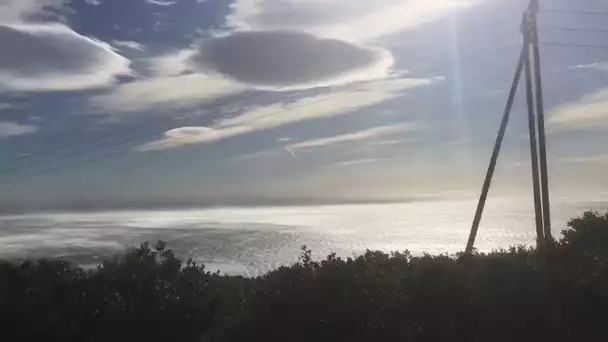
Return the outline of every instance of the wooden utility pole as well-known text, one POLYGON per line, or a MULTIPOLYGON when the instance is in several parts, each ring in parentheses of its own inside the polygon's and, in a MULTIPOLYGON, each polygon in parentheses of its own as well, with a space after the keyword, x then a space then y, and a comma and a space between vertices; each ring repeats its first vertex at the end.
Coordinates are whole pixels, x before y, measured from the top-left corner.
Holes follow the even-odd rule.
POLYGON ((540 169, 542 196, 544 232, 545 242, 549 247, 553 241, 551 223, 551 215, 548 173, 546 139, 545 128, 544 96, 543 95, 541 63, 538 30, 538 12, 540 8, 539 0, 535 0, 531 2, 529 23, 532 49, 535 76, 536 96, 536 105, 538 125, 539 151, 540 169))
POLYGON ((522 49, 519 59, 507 102, 496 140, 488 169, 486 175, 481 194, 477 207, 472 227, 465 252, 467 254, 471 254, 473 251, 474 245, 485 206, 487 198, 491 185, 501 148, 507 128, 518 87, 521 77, 525 59, 525 49, 522 49))
POLYGON ((488 195, 513 105, 519 82, 523 71, 525 71, 526 94, 528 109, 528 117, 534 201, 537 242, 538 252, 545 253, 545 247, 552 242, 550 206, 546 144, 543 94, 542 87, 540 51, 538 38, 537 17, 539 9, 539 0, 531 0, 528 9, 523 15, 522 30, 524 41, 512 86, 494 147, 477 207, 466 249, 464 254, 472 254, 476 238, 488 195))
POLYGON ((524 15, 522 28, 522 32, 524 36, 524 46, 523 48, 525 56, 524 60, 525 72, 526 94, 528 114, 529 137, 533 187, 533 194, 535 214, 537 249, 542 252, 544 252, 545 241, 544 236, 542 201, 540 183, 540 176, 538 158, 538 143, 536 135, 537 130, 535 112, 534 97, 534 93, 532 81, 531 60, 530 56, 531 36, 530 20, 529 19, 530 11, 527 11, 524 15))

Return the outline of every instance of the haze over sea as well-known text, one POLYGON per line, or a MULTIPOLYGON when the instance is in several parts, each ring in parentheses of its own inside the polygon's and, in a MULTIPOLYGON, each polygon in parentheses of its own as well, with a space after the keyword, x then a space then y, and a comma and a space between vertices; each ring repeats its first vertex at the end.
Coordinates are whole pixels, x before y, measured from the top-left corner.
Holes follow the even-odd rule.
MULTIPOLYGON (((191 258, 207 265, 209 270, 254 276, 295 261, 299 255, 301 245, 307 245, 318 258, 334 252, 339 256, 346 257, 363 252, 367 249, 387 251, 410 250, 413 254, 428 253, 456 253, 464 249, 476 203, 475 201, 425 201, 407 203, 389 204, 239 208, 219 208, 188 210, 77 213, 44 213, 0 217, 0 258, 14 259, 52 257, 72 261, 87 267, 94 266, 102 260, 124 252, 128 248, 146 241, 166 240, 178 256, 184 259, 191 258)), ((534 220, 531 200, 489 200, 476 246, 481 252, 516 245, 534 243, 534 220)), ((608 210, 608 201, 582 202, 578 199, 570 198, 553 202, 553 226, 556 234, 566 227, 566 222, 586 210, 608 210)))

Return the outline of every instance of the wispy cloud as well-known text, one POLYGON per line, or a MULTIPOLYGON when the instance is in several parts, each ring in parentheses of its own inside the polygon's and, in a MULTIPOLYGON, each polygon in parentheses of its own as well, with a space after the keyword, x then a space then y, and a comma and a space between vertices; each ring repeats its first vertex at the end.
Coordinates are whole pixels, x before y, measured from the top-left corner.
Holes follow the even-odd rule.
POLYGON ((369 146, 375 147, 380 146, 390 146, 402 144, 415 141, 417 141, 420 139, 408 139, 404 140, 393 140, 375 141, 370 143, 369 146))
POLYGON ((484 0, 372 0, 317 0, 313 1, 291 0, 236 0, 232 7, 232 12, 227 19, 227 24, 240 30, 293 30, 307 32, 321 36, 357 41, 368 40, 401 32, 436 20, 457 9, 470 7, 482 2, 484 0))
POLYGON ((0 121, 0 138, 24 135, 33 133, 39 130, 39 126, 29 125, 23 125, 15 122, 5 121, 0 121))
POLYGON ((372 106, 403 95, 406 90, 435 83, 436 79, 392 79, 383 81, 369 82, 358 88, 347 88, 339 92, 313 96, 286 103, 277 103, 252 109, 232 118, 218 120, 210 127, 184 127, 168 131, 162 139, 146 144, 140 148, 143 150, 160 150, 174 148, 185 145, 214 142, 245 134, 267 130, 295 123, 347 114, 362 108, 372 106))
POLYGON ((291 145, 289 147, 295 150, 302 149, 308 149, 320 147, 325 147, 330 145, 341 144, 347 142, 361 141, 382 136, 395 134, 420 129, 419 125, 415 124, 399 124, 395 125, 376 127, 356 132, 318 139, 306 141, 291 145))
POLYGON ((117 76, 131 75, 130 61, 122 56, 116 53, 110 45, 81 35, 62 24, 0 24, 0 45, 12 47, 0 56, 0 91, 55 91, 78 90, 97 88, 111 85, 117 83, 117 76))
POLYGON ((556 130, 591 129, 608 126, 608 88, 605 88, 582 98, 577 102, 565 105, 556 109, 552 112, 548 121, 549 127, 556 130))
POLYGON ((327 168, 340 168, 356 166, 364 165, 372 163, 380 162, 381 161, 385 160, 387 159, 379 158, 371 158, 369 159, 361 159, 345 161, 340 162, 329 165, 327 168))
POLYGON ((114 40, 113 42, 112 40, 112 45, 120 47, 128 48, 134 50, 140 51, 141 52, 145 51, 145 47, 143 44, 133 41, 126 41, 114 40))
POLYGON ((0 0, 0 23, 10 23, 12 24, 22 22, 27 18, 33 15, 48 14, 48 8, 59 9, 68 1, 64 0, 0 0))
POLYGON ((228 160, 230 162, 239 162, 248 161, 254 159, 269 157, 273 156, 278 154, 278 150, 274 149, 275 150, 266 150, 249 154, 239 156, 228 160))
POLYGON ((178 3, 177 1, 169 1, 151 0, 146 0, 144 1, 148 4, 162 6, 170 6, 174 5, 178 3))
POLYGON ((575 164, 584 163, 608 163, 608 154, 600 154, 596 155, 582 157, 566 158, 560 160, 560 162, 565 163, 571 163, 575 164))
POLYGON ((603 63, 597 62, 593 63, 587 64, 580 64, 572 66, 571 69, 576 70, 589 70, 604 71, 608 71, 608 63, 602 62, 603 63))
POLYGON ((231 81, 217 77, 199 74, 190 75, 144 79, 118 86, 106 93, 89 98, 89 103, 94 109, 112 113, 131 112, 171 105, 172 109, 190 106, 244 91, 244 87, 231 81))

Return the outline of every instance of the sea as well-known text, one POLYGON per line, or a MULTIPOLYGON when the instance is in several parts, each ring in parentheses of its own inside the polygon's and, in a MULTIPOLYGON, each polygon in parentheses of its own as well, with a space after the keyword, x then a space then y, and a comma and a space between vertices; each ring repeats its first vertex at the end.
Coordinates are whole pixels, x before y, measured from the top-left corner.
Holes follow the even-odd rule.
MULTIPOLYGON (((360 255, 367 250, 396 251, 410 251, 413 255, 428 254, 458 253, 465 247, 477 201, 465 200, 444 200, 386 204, 359 204, 355 205, 215 208, 200 209, 77 213, 40 213, 0 217, 0 258, 14 260, 46 258, 54 258, 70 261, 87 268, 96 267, 102 260, 111 258, 147 241, 165 240, 177 256, 185 260, 190 258, 205 265, 210 271, 248 276, 257 276, 297 260, 304 245, 311 249, 315 258, 323 258, 332 253, 345 257, 360 255)), ((513 199, 499 199, 488 202, 481 224, 476 246, 479 251, 485 252, 517 245, 533 245, 535 238, 533 206, 531 200, 513 199)), ((572 198, 552 202, 554 235, 558 236, 571 218, 579 216, 586 210, 605 212, 608 208, 608 201, 584 201, 572 198)))

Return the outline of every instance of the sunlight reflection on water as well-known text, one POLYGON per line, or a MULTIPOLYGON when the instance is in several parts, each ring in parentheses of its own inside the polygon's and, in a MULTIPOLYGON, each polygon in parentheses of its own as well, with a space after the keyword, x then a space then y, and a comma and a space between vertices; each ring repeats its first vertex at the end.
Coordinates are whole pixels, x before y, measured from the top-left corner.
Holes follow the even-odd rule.
MULTIPOLYGON (((306 244, 318 258, 335 251, 340 256, 346 257, 369 249, 391 251, 408 249, 413 253, 455 253, 462 250, 467 238, 475 205, 475 201, 440 201, 396 204, 260 208, 222 208, 199 210, 124 212, 112 213, 42 214, 0 217, 0 257, 21 258, 57 257, 84 265, 94 265, 102 260, 146 241, 166 240, 180 257, 193 259, 206 264, 210 269, 230 273, 257 275, 296 260, 301 246, 306 244)), ((477 244, 480 251, 534 242, 534 224, 531 202, 496 200, 489 203, 482 224, 477 244)), ((564 228, 568 219, 590 209, 602 210, 608 207, 600 202, 574 205, 568 202, 554 203, 554 229, 557 234, 564 228)))

